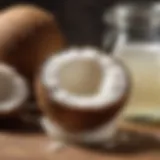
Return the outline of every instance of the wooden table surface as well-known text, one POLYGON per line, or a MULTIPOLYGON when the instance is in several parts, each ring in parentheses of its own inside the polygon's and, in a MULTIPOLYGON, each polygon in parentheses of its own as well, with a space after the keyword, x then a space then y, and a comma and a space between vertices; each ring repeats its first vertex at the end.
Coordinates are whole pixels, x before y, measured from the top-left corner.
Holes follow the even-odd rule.
POLYGON ((154 136, 146 136, 146 132, 156 135, 160 135, 160 128, 149 128, 151 127, 146 128, 139 126, 139 127, 131 125, 125 124, 121 124, 121 128, 125 129, 133 137, 131 141, 127 144, 120 146, 113 150, 99 151, 95 149, 91 149, 77 146, 71 145, 64 149, 58 152, 54 153, 50 147, 51 142, 43 133, 39 132, 26 132, 28 131, 22 132, 16 131, 12 132, 7 129, 0 126, 3 130, 0 134, 0 160, 57 160, 160 160, 160 140, 159 142, 152 137, 154 136))

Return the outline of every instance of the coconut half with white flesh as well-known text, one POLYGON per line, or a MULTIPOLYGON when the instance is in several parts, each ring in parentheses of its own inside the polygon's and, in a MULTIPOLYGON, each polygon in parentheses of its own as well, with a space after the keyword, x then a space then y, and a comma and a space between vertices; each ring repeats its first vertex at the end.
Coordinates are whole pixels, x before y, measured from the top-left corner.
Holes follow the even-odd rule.
POLYGON ((130 89, 130 83, 128 74, 126 69, 120 62, 96 49, 89 47, 83 48, 73 48, 63 51, 62 53, 56 54, 48 58, 42 67, 39 75, 36 80, 36 93, 38 102, 40 107, 44 114, 49 120, 51 124, 55 124, 59 126, 63 131, 69 134, 82 134, 89 135, 87 134, 101 129, 100 133, 107 125, 111 127, 111 122, 115 121, 123 107, 128 98, 130 89))
POLYGON ((27 100, 29 95, 28 86, 26 79, 20 75, 17 71, 10 66, 6 64, 2 63, 0 63, 0 115, 1 117, 5 116, 9 116, 13 115, 19 111, 23 108, 23 106, 27 100))

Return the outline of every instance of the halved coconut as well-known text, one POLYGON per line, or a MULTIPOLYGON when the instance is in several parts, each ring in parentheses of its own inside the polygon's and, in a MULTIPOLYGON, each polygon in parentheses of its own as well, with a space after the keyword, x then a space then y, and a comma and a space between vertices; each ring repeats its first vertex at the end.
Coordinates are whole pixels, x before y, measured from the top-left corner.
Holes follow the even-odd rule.
POLYGON ((53 52, 58 51, 63 48, 65 44, 63 36, 60 31, 54 16, 49 12, 43 9, 33 5, 25 4, 20 5, 15 5, 2 10, 0 17, 0 57, 3 62, 7 63, 16 68, 18 72, 22 75, 30 82, 28 86, 32 87, 33 79, 37 70, 40 65, 49 54, 53 52))
POLYGON ((116 118, 119 114, 129 96, 130 85, 128 75, 126 69, 119 61, 100 52, 100 51, 90 47, 85 47, 83 48, 73 48, 66 50, 59 54, 51 56, 44 64, 41 69, 39 77, 37 77, 36 86, 37 99, 39 103, 39 106, 44 113, 46 117, 48 117, 51 122, 56 123, 64 130, 70 133, 82 133, 95 130, 100 127, 104 125, 108 124, 116 118))
POLYGON ((29 95, 28 85, 26 79, 20 75, 17 71, 10 66, 3 63, 0 63, 0 116, 9 116, 20 111, 27 100, 29 95))

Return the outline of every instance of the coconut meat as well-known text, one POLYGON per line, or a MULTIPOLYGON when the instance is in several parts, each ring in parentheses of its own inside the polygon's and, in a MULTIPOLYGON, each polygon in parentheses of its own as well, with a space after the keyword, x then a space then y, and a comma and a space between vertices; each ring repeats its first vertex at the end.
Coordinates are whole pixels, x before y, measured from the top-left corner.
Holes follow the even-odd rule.
POLYGON ((0 112, 6 112, 14 110, 22 105, 24 102, 28 97, 29 92, 28 89, 25 79, 20 75, 11 67, 5 64, 1 63, 0 64, 0 112))
POLYGON ((54 55, 46 61, 43 67, 42 72, 42 82, 48 89, 52 100, 64 103, 69 107, 90 108, 95 109, 105 107, 117 102, 122 98, 126 91, 127 83, 126 73, 122 65, 113 58, 106 55, 95 49, 91 48, 72 48, 59 54, 54 55))

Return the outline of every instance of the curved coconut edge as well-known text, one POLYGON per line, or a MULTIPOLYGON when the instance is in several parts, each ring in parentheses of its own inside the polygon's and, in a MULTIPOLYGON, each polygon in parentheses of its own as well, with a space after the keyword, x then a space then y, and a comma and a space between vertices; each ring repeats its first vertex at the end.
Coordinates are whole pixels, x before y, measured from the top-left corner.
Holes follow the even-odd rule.
MULTIPOLYGON (((113 58, 103 54, 99 54, 98 50, 92 48, 74 49, 71 48, 67 51, 65 51, 59 54, 54 55, 51 57, 44 63, 41 75, 42 82, 45 87, 49 90, 50 94, 49 96, 55 101, 65 103, 66 106, 74 107, 82 109, 101 109, 107 105, 109 106, 122 98, 125 93, 128 86, 128 82, 126 71, 122 65, 118 61, 113 58), (94 64, 98 62, 99 68, 93 66, 96 72, 102 72, 103 75, 98 74, 100 77, 99 83, 102 83, 98 87, 97 93, 93 95, 79 95, 72 92, 72 93, 61 87, 61 83, 59 85, 60 77, 58 74, 61 68, 66 68, 76 61, 76 63, 83 61, 87 61, 88 65, 93 65, 88 61, 92 60, 94 64), (64 65, 68 63, 68 66, 64 65)), ((95 76, 87 82, 89 82, 87 85, 92 81, 97 78, 97 74, 95 73, 95 76)), ((73 75, 70 76, 78 76, 75 70, 73 75)), ((73 68, 76 67, 76 64, 72 65, 73 68)), ((70 69, 68 74, 74 69, 70 69)), ((86 65, 82 62, 80 65, 86 65)), ((93 70, 90 67, 89 70, 93 70)), ((80 84, 80 83, 76 85, 78 86, 80 84)), ((94 71, 91 73, 94 74, 94 71)), ((67 73, 62 73, 65 74, 67 73)))
POLYGON ((13 68, 7 64, 1 62, 0 65, 0 103, 0 116, 5 116, 14 114, 16 112, 21 109, 27 100, 29 95, 28 85, 27 82, 24 77, 23 77, 13 68))

